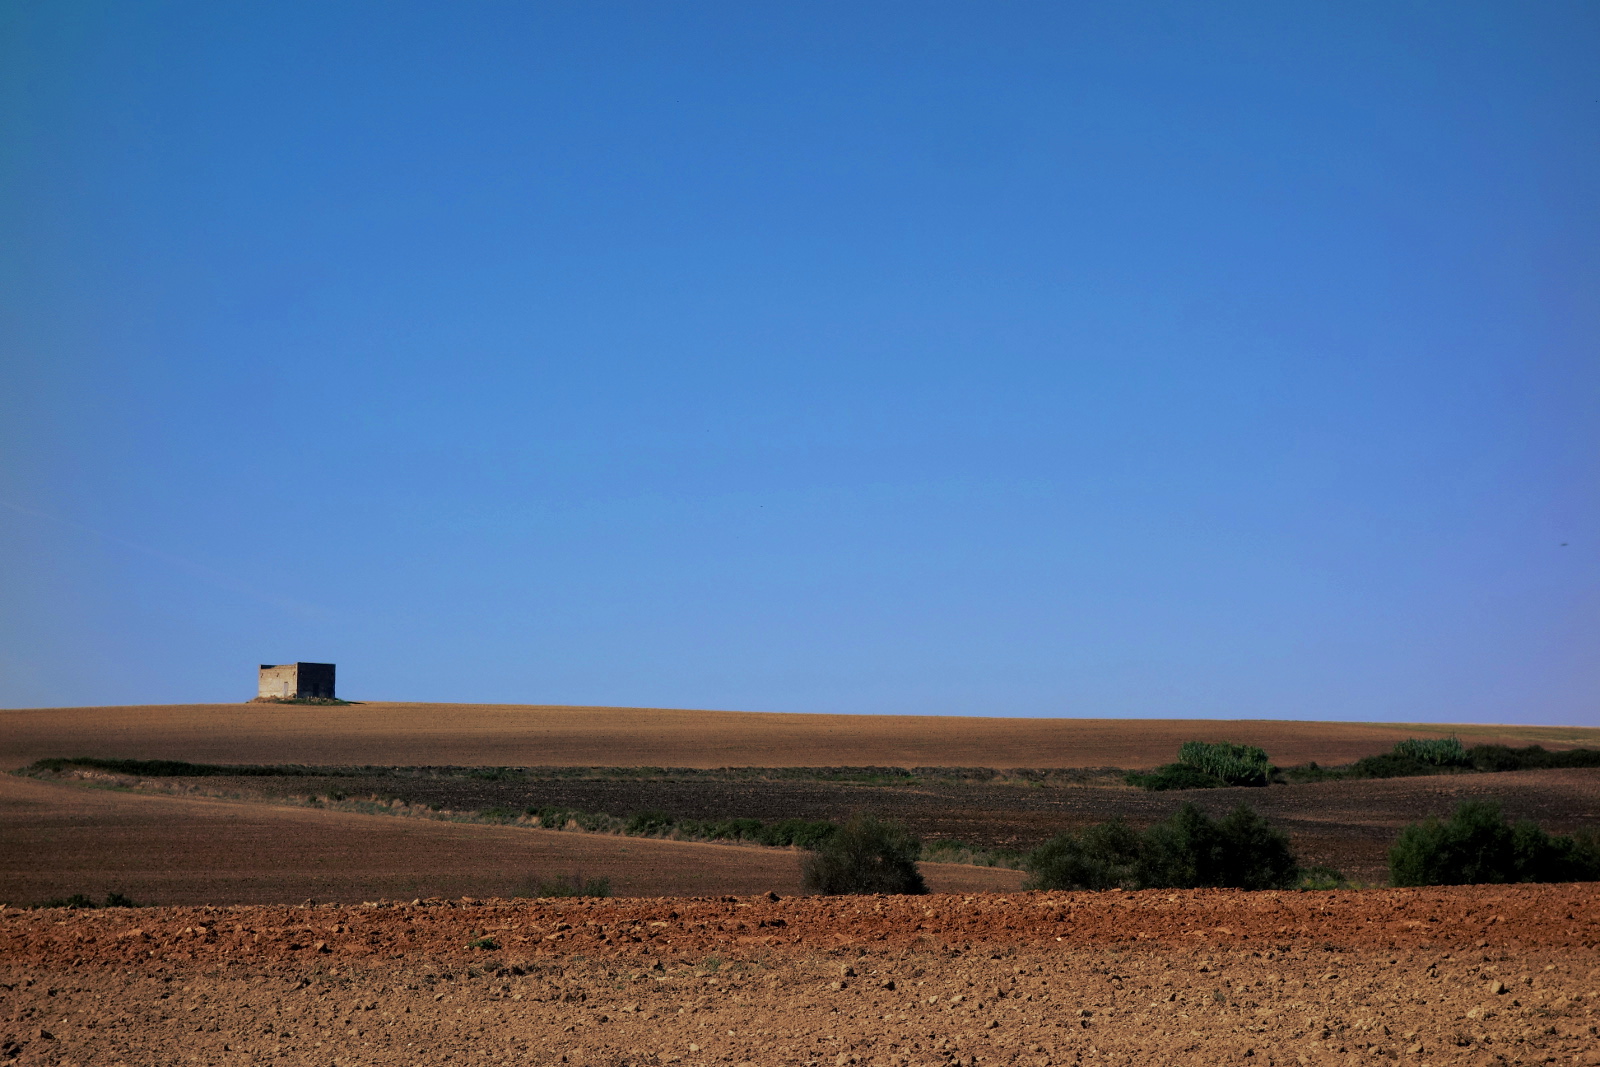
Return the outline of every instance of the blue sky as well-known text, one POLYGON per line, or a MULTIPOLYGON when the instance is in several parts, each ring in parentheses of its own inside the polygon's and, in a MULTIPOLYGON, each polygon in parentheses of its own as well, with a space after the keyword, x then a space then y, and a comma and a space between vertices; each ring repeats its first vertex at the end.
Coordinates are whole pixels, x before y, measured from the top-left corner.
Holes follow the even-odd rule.
POLYGON ((1600 724, 1600 10, 1591 4, 0 4, 0 706, 225 701, 252 696, 257 662, 335 660, 352 698, 1006 715, 1271 717, 1600 724))

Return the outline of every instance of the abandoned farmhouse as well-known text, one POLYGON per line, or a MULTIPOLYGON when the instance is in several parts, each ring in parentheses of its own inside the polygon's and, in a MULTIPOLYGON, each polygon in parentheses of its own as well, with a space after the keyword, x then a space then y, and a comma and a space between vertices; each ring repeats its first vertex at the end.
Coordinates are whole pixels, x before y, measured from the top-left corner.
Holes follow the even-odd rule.
POLYGON ((279 699, 335 698, 335 664, 297 662, 283 665, 260 665, 258 698, 279 699))

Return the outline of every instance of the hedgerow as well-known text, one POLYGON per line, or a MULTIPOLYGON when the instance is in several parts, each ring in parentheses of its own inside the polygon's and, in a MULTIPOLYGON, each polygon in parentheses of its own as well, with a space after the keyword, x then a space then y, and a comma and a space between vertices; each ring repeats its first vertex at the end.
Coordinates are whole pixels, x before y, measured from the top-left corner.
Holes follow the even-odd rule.
POLYGON ((1507 822, 1498 804, 1470 800, 1460 805, 1448 820, 1431 819, 1405 827, 1390 850, 1388 859, 1391 881, 1396 886, 1448 885, 1494 883, 1600 881, 1600 841, 1592 835, 1565 836, 1551 835, 1530 821, 1507 822))
POLYGON ((1250 889, 1291 888, 1300 880, 1300 867, 1287 837, 1243 803, 1221 820, 1214 820, 1187 802, 1174 815, 1139 834, 1117 821, 1091 826, 1078 835, 1063 834, 1030 853, 1023 865, 1029 874, 1027 889, 1189 888, 1224 887, 1250 889))

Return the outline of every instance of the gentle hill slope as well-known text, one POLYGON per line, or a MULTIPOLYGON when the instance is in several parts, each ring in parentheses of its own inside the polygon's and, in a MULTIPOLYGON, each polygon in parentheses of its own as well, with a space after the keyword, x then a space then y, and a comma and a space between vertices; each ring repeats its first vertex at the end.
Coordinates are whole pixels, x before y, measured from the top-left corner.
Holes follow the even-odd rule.
POLYGON ((215 763, 293 763, 322 765, 657 766, 816 766, 1149 767, 1169 761, 1184 740, 1227 740, 1261 745, 1277 763, 1346 763, 1387 749, 1403 737, 1457 734, 1467 743, 1600 747, 1600 728, 1180 719, 1134 720, 795 714, 674 709, 374 702, 348 706, 244 704, 170 705, 0 710, 0 769, 17 768, 43 757, 83 755, 128 758, 166 758, 215 763))

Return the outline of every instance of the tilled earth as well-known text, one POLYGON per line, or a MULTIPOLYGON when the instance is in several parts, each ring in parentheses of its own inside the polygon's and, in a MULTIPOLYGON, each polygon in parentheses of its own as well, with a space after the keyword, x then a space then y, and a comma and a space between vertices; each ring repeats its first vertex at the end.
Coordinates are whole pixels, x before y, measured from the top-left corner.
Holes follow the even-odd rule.
POLYGON ((1246 802, 1289 833, 1305 864, 1335 867, 1363 884, 1386 881, 1386 853, 1401 827, 1431 816, 1446 816, 1464 799, 1484 799, 1500 803, 1510 819, 1532 819, 1554 833, 1600 828, 1600 768, 1327 782, 1282 786, 1151 793, 1102 779, 1067 786, 933 780, 904 785, 872 785, 848 782, 765 780, 747 782, 578 779, 490 781, 456 777, 325 777, 160 779, 155 786, 271 799, 302 795, 390 796, 449 810, 521 809, 548 805, 623 816, 656 808, 681 818, 843 819, 860 810, 900 819, 928 840, 954 839, 979 846, 1027 850, 1061 832, 1115 817, 1141 827, 1170 815, 1182 802, 1192 802, 1216 816, 1246 802))
POLYGON ((1114 1064, 1600 1063, 1600 885, 1310 892, 1173 891, 834 898, 721 897, 547 901, 438 900, 346 906, 0 911, 0 1061, 28 1064, 796 1064, 1114 1064))

